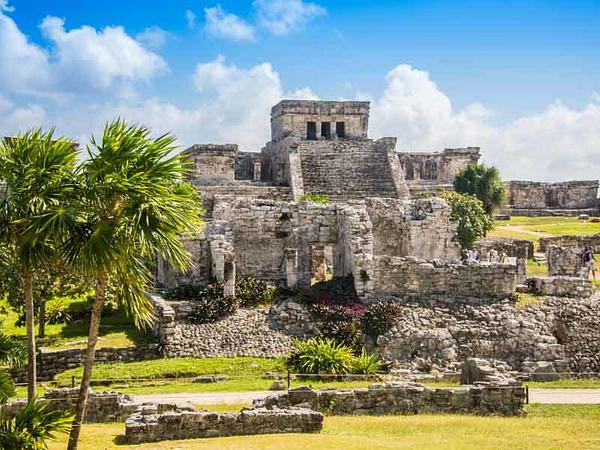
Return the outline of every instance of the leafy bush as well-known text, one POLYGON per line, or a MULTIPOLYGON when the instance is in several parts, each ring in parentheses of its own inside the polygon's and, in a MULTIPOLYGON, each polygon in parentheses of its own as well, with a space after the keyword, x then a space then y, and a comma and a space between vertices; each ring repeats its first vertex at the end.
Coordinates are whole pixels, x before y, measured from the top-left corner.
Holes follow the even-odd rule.
POLYGON ((482 164, 476 163, 472 163, 456 175, 454 185, 456 192, 463 194, 473 195, 481 201, 486 212, 491 216, 494 210, 502 205, 506 199, 506 194, 504 185, 500 177, 498 169, 494 167, 488 167, 482 164))
POLYGON ((3 370, 0 370, 0 404, 3 404, 7 402, 9 398, 15 395, 15 390, 14 383, 12 379, 8 373, 3 370))
POLYGON ((249 307, 273 303, 274 301, 277 287, 265 281, 259 280, 252 277, 238 277, 236 280, 235 291, 235 295, 242 306, 249 307))
POLYGON ((350 320, 344 320, 340 321, 332 321, 326 322, 320 329, 318 337, 325 339, 330 339, 341 345, 347 346, 352 349, 359 349, 361 346, 361 341, 362 331, 358 322, 350 320))
POLYGON ((463 248, 471 248, 475 241, 485 236, 493 227, 493 219, 485 210, 482 202, 473 196, 461 194, 454 192, 445 192, 440 195, 450 204, 452 210, 450 219, 458 223, 458 238, 459 242, 463 248))
POLYGON ((298 198, 298 201, 303 202, 311 202, 326 205, 329 203, 329 199, 327 195, 323 194, 311 193, 306 193, 304 194, 298 198))
POLYGON ((40 402, 33 398, 14 418, 3 418, 0 422, 0 449, 7 449, 32 450, 42 450, 47 449, 47 441, 55 439, 57 433, 65 433, 69 430, 73 416, 67 411, 58 410, 52 411, 47 411, 47 402, 40 402))
POLYGON ((352 368, 354 358, 352 349, 336 342, 331 339, 325 339, 317 337, 303 341, 295 340, 293 342, 295 349, 288 359, 287 362, 288 369, 296 373, 303 374, 346 374, 350 372, 352 368))
POLYGON ((205 323, 210 323, 235 312, 239 307, 239 302, 236 298, 223 295, 223 285, 220 283, 214 283, 209 285, 200 292, 200 296, 195 299, 192 311, 188 318, 191 322, 200 324, 205 323))
POLYGON ((363 374, 370 375, 382 372, 383 365, 378 356, 373 354, 369 354, 365 348, 363 347, 360 354, 354 357, 352 367, 352 372, 355 374, 363 374))
POLYGON ((394 303, 382 302, 373 303, 368 306, 362 320, 363 328, 366 334, 376 339, 377 337, 386 333, 392 328, 396 321, 400 312, 400 306, 394 303))
POLYGON ((69 313, 68 308, 63 300, 59 298, 51 301, 46 304, 46 323, 51 324, 66 324, 71 321, 71 317, 69 313))

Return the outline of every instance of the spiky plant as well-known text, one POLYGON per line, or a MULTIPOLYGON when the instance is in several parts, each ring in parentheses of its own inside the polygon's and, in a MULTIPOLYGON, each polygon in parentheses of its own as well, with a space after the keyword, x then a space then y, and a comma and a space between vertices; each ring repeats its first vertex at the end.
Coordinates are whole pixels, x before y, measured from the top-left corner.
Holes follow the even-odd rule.
POLYGON ((174 137, 168 134, 152 139, 148 127, 128 124, 120 119, 106 125, 101 140, 92 139, 88 151, 89 157, 81 167, 82 193, 81 217, 78 231, 63 248, 67 260, 80 266, 84 272, 95 278, 96 289, 90 324, 86 357, 76 412, 67 449, 77 449, 80 430, 86 406, 103 304, 109 279, 122 288, 119 297, 124 307, 133 317, 138 325, 148 324, 153 319, 152 304, 146 294, 151 278, 146 262, 159 255, 178 269, 187 269, 191 264, 190 256, 179 239, 181 235, 200 231, 203 211, 199 195, 194 187, 184 181, 184 174, 188 169, 179 156, 174 156, 174 137))

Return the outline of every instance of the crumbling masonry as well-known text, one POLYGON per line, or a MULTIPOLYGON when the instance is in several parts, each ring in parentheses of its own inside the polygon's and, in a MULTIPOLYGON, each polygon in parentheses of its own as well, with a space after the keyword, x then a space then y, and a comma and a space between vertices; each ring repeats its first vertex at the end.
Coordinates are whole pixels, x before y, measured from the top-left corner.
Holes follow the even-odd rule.
POLYGON ((334 277, 352 275, 358 295, 366 300, 381 294, 426 295, 443 291, 449 295, 491 297, 511 295, 515 284, 516 264, 486 264, 474 269, 460 266, 455 224, 449 221, 450 209, 446 202, 436 197, 411 198, 411 191, 437 190, 415 186, 423 180, 443 185, 451 182, 458 171, 479 158, 479 148, 455 149, 433 154, 396 153, 396 138, 386 137, 375 141, 368 138, 369 102, 292 101, 286 100, 274 105, 271 115, 272 138, 259 153, 241 153, 236 145, 195 145, 182 153, 194 168, 189 178, 202 194, 207 211, 207 222, 203 234, 186 240, 186 245, 194 257, 194 269, 181 275, 159 262, 159 281, 168 287, 183 282, 206 283, 213 278, 223 282, 231 294, 236 276, 250 276, 292 287, 305 287, 326 276, 329 270, 334 277), (304 194, 325 194, 330 202, 324 205, 302 200, 304 194))

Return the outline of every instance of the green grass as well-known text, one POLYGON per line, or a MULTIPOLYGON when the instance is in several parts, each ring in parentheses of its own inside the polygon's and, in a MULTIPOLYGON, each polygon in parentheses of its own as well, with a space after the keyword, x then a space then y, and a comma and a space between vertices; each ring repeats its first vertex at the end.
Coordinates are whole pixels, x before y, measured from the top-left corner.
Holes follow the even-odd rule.
MULTIPOLYGON (((589 405, 528 405, 528 416, 515 418, 481 417, 462 415, 441 415, 326 417, 322 434, 290 434, 170 441, 133 446, 123 445, 124 424, 84 425, 80 450, 123 449, 156 450, 161 449, 196 450, 210 449, 229 450, 314 450, 356 450, 417 449, 421 450, 438 449, 468 450, 483 449, 519 449, 536 450, 559 449, 571 450, 600 448, 600 407, 589 405)), ((50 450, 63 449, 67 438, 61 435, 60 441, 50 444, 50 450)))
POLYGON ((556 217, 552 216, 544 217, 524 217, 516 216, 507 221, 497 221, 494 228, 489 234, 490 237, 497 237, 527 239, 535 242, 539 242, 539 237, 546 235, 558 236, 563 235, 588 235, 600 233, 600 222, 596 223, 579 221, 576 217, 556 217), (511 227, 519 227, 519 229, 509 228, 511 227))
MULTIPOLYGON (((100 339, 98 343, 98 348, 112 347, 117 348, 128 347, 153 341, 154 337, 136 328, 131 318, 127 317, 121 310, 103 317, 100 329, 100 339)), ((87 340, 89 325, 88 320, 77 320, 68 324, 46 325, 46 338, 37 340, 37 346, 57 350, 61 349, 84 348, 87 340)), ((25 339, 26 331, 25 326, 16 326, 18 315, 8 304, 5 300, 0 300, 0 305, 6 308, 7 313, 3 315, 2 328, 7 334, 25 339)), ((82 300, 64 298, 65 305, 82 302, 82 300)))
POLYGON ((530 382, 524 383, 531 388, 558 389, 600 389, 600 379, 562 379, 560 380, 544 382, 530 382))
POLYGON ((547 276, 548 270, 547 266, 543 264, 538 264, 535 260, 531 259, 530 258, 527 262, 527 275, 530 276, 547 276))

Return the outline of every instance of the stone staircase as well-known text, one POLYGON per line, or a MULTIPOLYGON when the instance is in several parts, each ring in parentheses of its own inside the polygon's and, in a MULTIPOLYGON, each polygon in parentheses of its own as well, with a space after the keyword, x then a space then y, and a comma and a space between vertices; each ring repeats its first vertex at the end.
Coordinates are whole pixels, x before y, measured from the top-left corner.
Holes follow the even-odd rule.
POLYGON ((386 152, 372 141, 348 141, 328 142, 306 142, 300 148, 300 156, 304 193, 312 193, 325 194, 333 201, 348 199, 361 199, 367 197, 384 197, 393 198, 397 196, 386 152))

